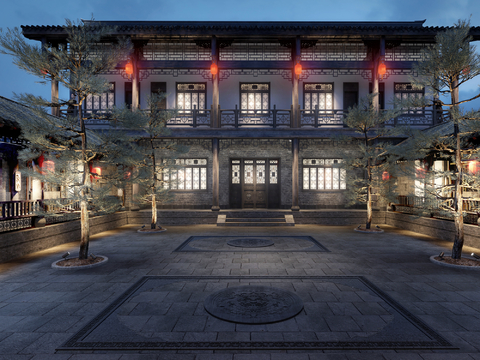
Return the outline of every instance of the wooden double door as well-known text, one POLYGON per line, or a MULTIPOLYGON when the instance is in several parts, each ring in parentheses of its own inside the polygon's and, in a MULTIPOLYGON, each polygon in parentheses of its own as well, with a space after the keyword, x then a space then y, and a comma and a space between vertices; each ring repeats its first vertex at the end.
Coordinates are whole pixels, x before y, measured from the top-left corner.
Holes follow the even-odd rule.
POLYGON ((280 167, 280 163, 279 159, 231 159, 230 164, 230 208, 280 208, 281 203, 280 198, 280 178, 279 173, 280 167))

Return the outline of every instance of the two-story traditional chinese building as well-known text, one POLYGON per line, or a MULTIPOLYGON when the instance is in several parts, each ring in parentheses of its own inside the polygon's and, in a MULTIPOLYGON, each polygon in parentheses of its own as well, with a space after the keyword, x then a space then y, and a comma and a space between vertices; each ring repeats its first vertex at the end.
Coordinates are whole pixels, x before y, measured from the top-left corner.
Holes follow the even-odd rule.
MULTIPOLYGON (((86 100, 84 110, 94 113, 125 104, 133 108, 146 108, 148 95, 157 92, 166 92, 165 108, 180 110, 169 122, 175 141, 189 146, 190 150, 177 161, 181 168, 164 175, 168 179, 175 179, 171 186, 176 194, 174 208, 254 208, 285 209, 340 208, 344 207, 345 171, 335 165, 343 160, 341 154, 347 145, 341 145, 334 139, 337 134, 353 134, 342 122, 347 109, 357 103, 359 98, 373 92, 378 94, 375 105, 380 109, 387 108, 392 98, 423 97, 426 89, 415 88, 410 82, 415 62, 422 61, 422 49, 435 42, 435 35, 446 28, 423 26, 424 21, 388 22, 243 22, 153 21, 100 21, 103 25, 116 26, 116 32, 111 37, 129 36, 135 47, 131 57, 103 75, 111 84, 110 92, 86 100)), ((55 46, 66 41, 66 35, 61 26, 23 26, 23 33, 28 38, 55 46)), ((389 124, 406 123, 420 127, 429 127, 441 121, 439 113, 430 108, 407 111, 389 124)), ((480 29, 476 27, 471 29, 475 40, 480 39, 480 29)), ((52 83, 52 96, 57 96, 58 88, 52 83)), ((101 124, 101 120, 91 119, 90 126, 101 124)))

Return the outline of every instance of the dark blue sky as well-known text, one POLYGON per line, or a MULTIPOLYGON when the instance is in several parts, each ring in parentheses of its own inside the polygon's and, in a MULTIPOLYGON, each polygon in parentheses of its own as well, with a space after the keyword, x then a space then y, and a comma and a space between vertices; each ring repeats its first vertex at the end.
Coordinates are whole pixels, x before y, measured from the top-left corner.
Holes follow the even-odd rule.
MULTIPOLYGON (((473 26, 480 26, 480 1, 476 0, 366 0, 349 0, 337 1, 327 0, 244 0, 240 1, 198 0, 167 1, 163 0, 119 0, 115 1, 99 0, 93 1, 49 0, 45 1, 29 0, 4 1, 0 15, 0 27, 4 29, 28 25, 63 25, 65 17, 72 20, 92 18, 92 13, 96 20, 199 20, 276 21, 400 21, 427 20, 425 26, 451 26, 459 19, 470 19, 473 26)), ((11 57, 0 54, 0 67, 1 77, 0 96, 13 98, 13 92, 20 93, 27 92, 50 97, 50 87, 36 83, 37 78, 13 66, 11 57)), ((479 92, 480 79, 470 84, 466 84, 461 91, 461 97, 465 98, 479 92)), ((480 100, 475 102, 475 108, 480 108, 480 100)), ((479 41, 476 48, 480 47, 479 41)))

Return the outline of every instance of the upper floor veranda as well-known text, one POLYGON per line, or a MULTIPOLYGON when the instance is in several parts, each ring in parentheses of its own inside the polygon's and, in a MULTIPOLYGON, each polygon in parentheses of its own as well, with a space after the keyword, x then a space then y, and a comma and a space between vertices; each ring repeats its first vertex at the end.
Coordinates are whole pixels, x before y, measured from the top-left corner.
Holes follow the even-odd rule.
MULTIPOLYGON (((132 21, 101 21, 103 25, 115 26, 115 30, 97 46, 98 53, 118 36, 129 36, 134 45, 134 51, 102 76, 112 85, 110 91, 101 95, 87 98, 82 109, 91 115, 90 125, 103 125, 99 115, 107 113, 114 105, 147 110, 147 97, 154 92, 165 92, 164 109, 177 109, 168 126, 187 128, 264 128, 319 129, 343 127, 343 119, 349 108, 370 92, 379 93, 374 104, 380 109, 388 108, 392 99, 425 95, 425 89, 417 89, 411 86, 411 77, 415 75, 414 64, 423 60, 423 49, 434 42, 436 34, 446 28, 423 26, 424 21, 395 22, 192 22, 132 21)), ((389 125, 406 124, 424 127, 433 125, 443 120, 440 109, 407 109, 399 118, 390 120, 389 125)), ((22 26, 25 37, 54 46, 66 41, 66 34, 61 26, 22 26)), ((472 40, 480 40, 480 27, 471 27, 472 40)), ((52 83, 52 97, 58 96, 58 89, 52 83)), ((88 25, 97 26, 98 22, 85 21, 88 25)), ((51 112, 58 115, 58 108, 51 112)))

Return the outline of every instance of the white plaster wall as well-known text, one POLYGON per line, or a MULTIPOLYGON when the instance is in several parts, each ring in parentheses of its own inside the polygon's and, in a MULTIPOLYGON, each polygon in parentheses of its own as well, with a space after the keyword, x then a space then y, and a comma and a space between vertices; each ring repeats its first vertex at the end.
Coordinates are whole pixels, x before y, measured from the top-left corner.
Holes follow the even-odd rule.
POLYGON ((236 104, 240 109, 240 83, 270 83, 270 108, 276 105, 277 109, 290 109, 292 102, 292 84, 291 80, 285 79, 280 75, 261 75, 257 76, 249 75, 235 75, 219 82, 219 87, 221 108, 226 109, 234 109, 236 104))
MULTIPOLYGON (((281 75, 232 75, 219 82, 220 102, 221 109, 234 109, 237 104, 240 108, 240 83, 261 83, 270 82, 270 99, 271 109, 275 104, 278 109, 290 109, 292 102, 292 81, 285 78, 281 75)), ((167 82, 167 108, 175 108, 176 82, 205 82, 207 86, 206 107, 211 108, 212 100, 212 81, 204 78, 200 75, 152 75, 140 82, 140 108, 146 108, 147 99, 150 94, 151 82, 167 82)), ((334 109, 343 109, 343 82, 359 82, 359 99, 369 93, 369 80, 360 75, 311 75, 306 79, 299 81, 299 104, 303 109, 303 86, 305 82, 334 83, 334 109)), ((390 75, 384 80, 385 86, 385 107, 390 109, 394 94, 394 82, 410 82, 410 75, 390 75)), ((103 75, 108 82, 115 82, 115 104, 119 107, 125 103, 125 79, 118 75, 103 75)))

